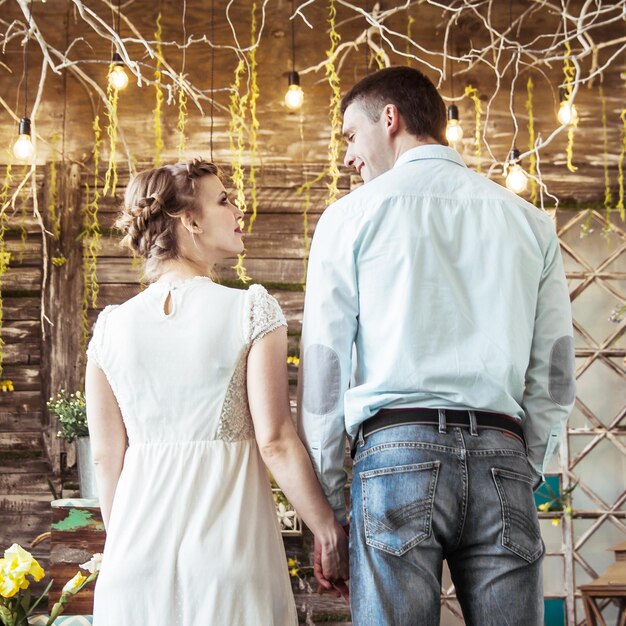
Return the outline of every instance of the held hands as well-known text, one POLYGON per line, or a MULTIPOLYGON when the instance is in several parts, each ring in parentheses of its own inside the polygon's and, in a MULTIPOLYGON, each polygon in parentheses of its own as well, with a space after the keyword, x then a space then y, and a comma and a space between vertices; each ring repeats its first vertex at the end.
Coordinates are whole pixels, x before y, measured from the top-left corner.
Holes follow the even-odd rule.
POLYGON ((335 521, 332 531, 328 537, 320 538, 315 536, 314 547, 314 574, 321 588, 337 598, 342 597, 349 604, 349 589, 346 582, 349 578, 348 534, 349 526, 342 527, 335 521))

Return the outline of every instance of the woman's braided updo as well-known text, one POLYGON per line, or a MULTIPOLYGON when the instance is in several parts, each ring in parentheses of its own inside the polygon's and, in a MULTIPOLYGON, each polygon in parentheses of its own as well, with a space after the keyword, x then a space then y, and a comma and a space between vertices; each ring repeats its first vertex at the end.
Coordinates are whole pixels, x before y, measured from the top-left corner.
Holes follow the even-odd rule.
POLYGON ((130 182, 126 190, 122 211, 114 225, 125 234, 120 244, 129 248, 138 256, 145 260, 145 275, 150 281, 159 275, 158 266, 164 261, 175 259, 179 253, 176 238, 176 222, 186 212, 197 210, 197 194, 195 180, 207 175, 220 175, 217 166, 210 162, 199 159, 144 171, 136 175, 130 182))

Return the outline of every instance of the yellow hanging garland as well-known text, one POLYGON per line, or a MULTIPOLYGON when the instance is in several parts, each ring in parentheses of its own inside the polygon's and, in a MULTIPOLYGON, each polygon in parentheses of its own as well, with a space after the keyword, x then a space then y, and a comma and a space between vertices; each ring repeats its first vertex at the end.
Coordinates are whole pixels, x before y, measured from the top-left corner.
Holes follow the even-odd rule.
MULTIPOLYGON (((118 135, 118 108, 119 94, 118 90, 113 88, 109 79, 107 90, 107 101, 108 105, 106 109, 107 123, 107 134, 109 141, 109 154, 108 167, 105 176, 102 196, 107 195, 110 190, 111 196, 115 194, 118 180, 116 147, 118 135)), ((115 66, 111 65, 109 71, 109 76, 115 66)))
POLYGON ((162 15, 159 11, 156 22, 157 28, 154 34, 156 42, 156 66, 154 74, 155 84, 155 106, 153 110, 153 121, 155 141, 155 156, 154 163, 155 167, 160 167, 161 163, 161 157, 164 146, 162 126, 162 107, 164 100, 164 95, 162 85, 162 73, 161 69, 163 64, 162 41, 162 15))
POLYGON ((477 89, 468 84, 465 90, 465 95, 473 101, 475 110, 475 122, 474 145, 474 153, 477 160, 476 171, 480 173, 482 168, 482 129, 481 124, 482 106, 477 89))
POLYGON ((622 123, 621 132, 622 144, 621 151, 618 160, 618 174, 619 198, 616 207, 619 211, 621 220, 626 219, 624 201, 624 160, 626 156, 626 109, 622 109, 620 117, 622 123))
MULTIPOLYGON (((3 348, 5 343, 2 337, 3 317, 2 282, 4 275, 8 269, 11 257, 10 253, 6 248, 5 235, 6 231, 8 202, 9 192, 13 179, 11 161, 9 160, 6 166, 5 177, 0 193, 0 376, 2 372, 4 352, 3 348)), ((11 381, 1 381, 5 383, 11 381)))
MULTIPOLYGON (((232 172, 231 177, 235 190, 235 203, 241 211, 245 213, 247 209, 244 186, 243 154, 244 150, 244 136, 246 107, 249 95, 240 93, 243 73, 245 69, 245 61, 241 58, 235 70, 234 80, 231 89, 229 108, 230 118, 229 126, 230 148, 232 156, 232 172)), ((245 284, 251 280, 244 265, 245 253, 241 253, 238 257, 237 263, 233 268, 236 272, 239 279, 245 284)))
POLYGON ((532 204, 537 205, 538 195, 537 182, 535 178, 537 170, 537 157, 534 151, 535 137, 533 101, 534 84, 530 76, 527 82, 527 92, 526 109, 528 116, 529 152, 530 150, 529 167, 530 193, 529 199, 532 204))
POLYGON ((88 316, 89 308, 96 308, 97 304, 99 288, 97 277, 97 257, 100 247, 100 239, 101 235, 98 217, 100 194, 98 186, 101 143, 102 145, 101 132, 98 115, 96 115, 92 127, 94 134, 94 147, 93 151, 94 163, 94 170, 93 189, 91 195, 88 183, 86 186, 86 200, 83 211, 83 230, 82 235, 86 242, 83 260, 83 293, 81 305, 82 311, 82 341, 83 353, 86 348, 89 335, 89 320, 88 316))
POLYGON ((381 44, 375 55, 375 61, 379 70, 384 68, 386 67, 385 62, 385 58, 384 51, 382 47, 382 42, 381 40, 381 44))
MULTIPOLYGON (((28 213, 27 211, 28 189, 27 185, 23 185, 19 196, 20 206, 20 246, 18 256, 18 262, 21 264, 23 260, 24 253, 27 245, 27 238, 28 234, 26 224, 28 213)), ((27 176, 30 166, 26 163, 21 170, 21 178, 23 179, 27 176)))
POLYGON ((252 7, 251 22, 251 48, 248 54, 249 65, 250 69, 250 93, 249 108, 251 121, 249 138, 250 146, 250 172, 249 177, 251 201, 251 214, 248 225, 248 233, 252 233, 252 228, 257 216, 258 206, 257 181, 257 168, 256 164, 258 151, 258 133, 260 126, 256 112, 257 101, 259 94, 257 71, 256 49, 255 45, 257 34, 256 7, 256 2, 254 2, 252 7))
POLYGON ((612 229, 610 212, 612 207, 613 202, 610 184, 608 153, 609 148, 608 143, 607 115, 606 112, 606 99, 601 85, 599 91, 601 103, 602 119, 603 141, 604 152, 603 157, 605 190, 604 197, 605 221, 604 232, 607 233, 612 229))
POLYGON ((320 181, 329 174, 330 168, 327 167, 317 176, 313 179, 306 182, 297 188, 297 194, 304 193, 303 210, 303 231, 304 239, 303 262, 303 274, 301 280, 303 291, 306 284, 306 277, 308 265, 308 258, 310 249, 311 239, 309 232, 308 219, 308 213, 311 203, 311 190, 312 186, 320 181))
POLYGON ((184 90, 183 85, 184 77, 182 73, 178 76, 178 115, 177 128, 178 140, 177 147, 179 155, 179 159, 182 160, 186 145, 186 137, 185 132, 188 114, 187 111, 187 96, 184 90))
POLYGON ((330 111, 331 135, 328 148, 330 181, 328 185, 328 204, 334 202, 338 196, 339 167, 338 166, 340 146, 341 126, 340 103, 341 99, 340 80, 335 66, 334 55, 341 38, 336 29, 336 9, 334 0, 329 0, 328 20, 330 33, 330 46, 326 53, 327 58, 326 67, 326 77, 331 88, 330 111))
MULTIPOLYGON (((570 62, 571 48, 569 41, 565 41, 565 46, 566 52, 564 56, 563 72, 564 74, 564 97, 566 101, 570 100, 573 88, 572 84, 575 78, 575 66, 570 62)), ((574 115, 568 127, 567 135, 566 158, 567 169, 571 172, 577 172, 577 167, 573 165, 573 157, 574 135, 578 122, 577 118, 574 115)))
POLYGON ((2 337, 3 319, 3 309, 2 286, 3 277, 9 266, 11 255, 6 249, 4 237, 6 228, 4 214, 4 212, 0 217, 0 376, 2 373, 3 368, 4 348, 5 343, 2 337))

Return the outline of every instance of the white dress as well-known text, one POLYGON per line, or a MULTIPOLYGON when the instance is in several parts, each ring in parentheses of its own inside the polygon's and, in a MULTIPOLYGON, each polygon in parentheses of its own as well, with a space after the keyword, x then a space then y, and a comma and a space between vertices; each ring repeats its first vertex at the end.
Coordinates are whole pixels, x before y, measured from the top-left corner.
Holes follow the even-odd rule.
POLYGON ((120 306, 108 306, 98 317, 87 355, 103 369, 119 404, 129 441, 113 504, 102 566, 95 590, 94 626, 293 626, 297 621, 284 550, 267 474, 256 444, 247 399, 246 366, 249 349, 260 337, 286 324, 278 303, 258 284, 245 291, 227 288, 202 277, 170 283, 156 283, 120 306), (171 296, 171 312, 166 316, 164 306, 168 292, 171 296))

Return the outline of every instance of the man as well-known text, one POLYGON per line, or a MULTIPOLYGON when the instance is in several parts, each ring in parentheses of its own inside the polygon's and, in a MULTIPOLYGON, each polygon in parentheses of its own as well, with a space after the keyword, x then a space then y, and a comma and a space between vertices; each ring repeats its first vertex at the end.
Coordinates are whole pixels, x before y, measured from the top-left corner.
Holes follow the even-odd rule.
MULTIPOLYGON (((369 75, 353 87, 342 100, 343 133, 348 145, 344 164, 359 172, 365 184, 327 208, 317 226, 310 255, 302 339, 300 429, 337 519, 346 523, 344 453, 346 431, 352 443, 354 457, 350 532, 351 606, 355 626, 439 625, 442 560, 447 560, 467 625, 543 625, 542 574, 543 547, 532 493, 554 451, 575 396, 573 340, 569 298, 556 234, 548 216, 501 186, 466 168, 458 153, 445 145, 446 106, 430 81, 416 69, 393 67, 369 75)), ((328 588, 331 584, 317 566, 318 581, 328 588)))

